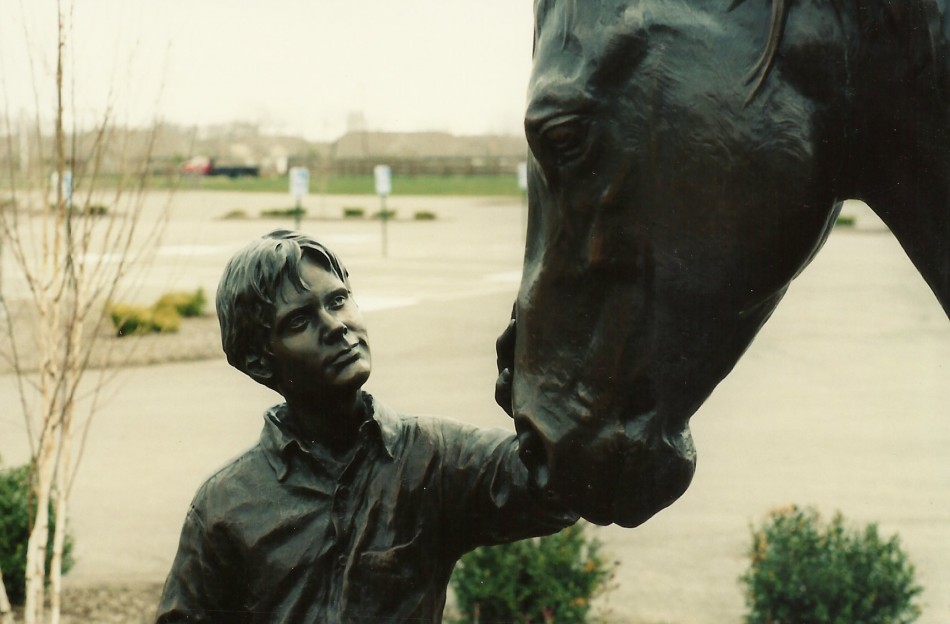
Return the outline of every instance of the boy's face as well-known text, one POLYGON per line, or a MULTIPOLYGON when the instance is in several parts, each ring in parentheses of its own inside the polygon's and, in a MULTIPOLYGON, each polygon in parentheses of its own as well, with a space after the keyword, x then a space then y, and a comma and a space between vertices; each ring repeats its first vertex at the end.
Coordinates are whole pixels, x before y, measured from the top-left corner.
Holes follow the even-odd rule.
POLYGON ((345 284, 320 265, 305 256, 300 264, 300 275, 310 289, 299 292, 289 280, 285 279, 279 291, 270 341, 278 390, 287 398, 321 400, 357 391, 368 379, 371 369, 371 361, 367 333, 362 315, 345 284))

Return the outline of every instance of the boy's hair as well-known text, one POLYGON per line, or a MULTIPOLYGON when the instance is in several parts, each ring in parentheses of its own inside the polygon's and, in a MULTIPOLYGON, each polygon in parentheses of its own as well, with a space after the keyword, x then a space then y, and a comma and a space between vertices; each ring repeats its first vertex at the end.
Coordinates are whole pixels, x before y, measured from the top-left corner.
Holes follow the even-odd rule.
POLYGON ((349 288, 348 272, 337 256, 321 243, 302 233, 288 230, 276 230, 253 241, 235 254, 228 263, 219 284, 216 296, 216 309, 221 332, 222 346, 230 364, 265 385, 274 386, 248 370, 249 355, 268 361, 270 334, 274 320, 276 303, 282 283, 286 277, 299 291, 310 289, 300 276, 300 264, 304 257, 317 263, 334 275, 349 288))

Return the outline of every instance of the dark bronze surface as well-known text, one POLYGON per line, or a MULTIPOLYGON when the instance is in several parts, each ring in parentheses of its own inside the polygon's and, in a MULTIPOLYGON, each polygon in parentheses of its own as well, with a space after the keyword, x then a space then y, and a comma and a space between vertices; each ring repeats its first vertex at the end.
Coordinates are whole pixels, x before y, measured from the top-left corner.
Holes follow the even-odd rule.
POLYGON ((525 462, 540 482, 556 490, 583 516, 597 523, 640 524, 683 494, 697 463, 688 420, 738 360, 798 274, 824 244, 842 199, 863 199, 883 218, 946 309, 950 308, 950 91, 948 41, 950 4, 945 0, 772 0, 537 0, 534 61, 525 124, 529 145, 529 220, 523 279, 517 302, 513 410, 525 462))
POLYGON ((478 429, 445 419, 405 416, 387 409, 361 390, 372 369, 368 333, 341 260, 322 244, 301 233, 279 230, 249 244, 230 260, 219 285, 216 306, 228 362, 255 380, 281 393, 285 402, 268 410, 259 443, 206 480, 195 496, 185 519, 177 553, 158 608, 157 622, 287 623, 441 622, 448 580, 456 561, 472 548, 551 533, 573 523, 578 517, 533 484, 519 456, 517 440, 511 431, 478 429))

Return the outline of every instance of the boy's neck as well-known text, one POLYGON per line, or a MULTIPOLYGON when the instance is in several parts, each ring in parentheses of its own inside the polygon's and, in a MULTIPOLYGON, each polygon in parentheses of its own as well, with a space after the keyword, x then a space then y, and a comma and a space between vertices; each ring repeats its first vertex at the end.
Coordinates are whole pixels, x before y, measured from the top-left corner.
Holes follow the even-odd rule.
POLYGON ((301 405, 288 398, 287 403, 291 426, 298 435, 310 443, 317 443, 336 451, 346 450, 355 443, 361 425, 367 419, 366 406, 361 391, 354 394, 338 397, 322 402, 318 405, 311 403, 301 405))

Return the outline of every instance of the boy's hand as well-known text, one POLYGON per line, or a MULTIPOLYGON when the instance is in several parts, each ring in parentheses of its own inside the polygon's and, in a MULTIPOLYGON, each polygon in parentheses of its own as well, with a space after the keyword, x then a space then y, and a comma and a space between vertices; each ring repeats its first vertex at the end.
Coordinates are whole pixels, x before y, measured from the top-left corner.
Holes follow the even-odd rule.
POLYGON ((516 332, 516 319, 512 318, 504 332, 496 340, 497 365, 498 375, 495 386, 495 400, 509 416, 512 416, 512 380, 514 364, 514 355, 516 332))

